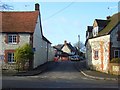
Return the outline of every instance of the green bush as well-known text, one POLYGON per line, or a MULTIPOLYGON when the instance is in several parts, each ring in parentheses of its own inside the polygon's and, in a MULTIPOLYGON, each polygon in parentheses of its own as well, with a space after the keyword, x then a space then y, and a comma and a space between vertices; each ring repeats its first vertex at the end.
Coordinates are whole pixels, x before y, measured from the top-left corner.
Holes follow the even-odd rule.
POLYGON ((113 58, 111 61, 111 63, 120 63, 120 58, 113 58))
POLYGON ((28 62, 30 61, 28 60, 32 60, 33 55, 33 51, 31 46, 32 45, 26 44, 22 46, 18 48, 17 48, 14 54, 14 57, 16 61, 16 64, 19 66, 17 66, 19 70, 22 66, 23 71, 24 69, 25 63, 28 62))

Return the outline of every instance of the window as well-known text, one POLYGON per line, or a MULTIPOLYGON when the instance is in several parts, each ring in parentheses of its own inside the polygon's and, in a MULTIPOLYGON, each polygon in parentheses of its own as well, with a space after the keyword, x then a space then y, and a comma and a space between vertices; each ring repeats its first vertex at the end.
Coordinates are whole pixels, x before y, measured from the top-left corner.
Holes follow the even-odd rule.
POLYGON ((117 34, 118 34, 117 41, 120 41, 120 31, 118 31, 117 34))
POLYGON ((98 27, 94 27, 93 30, 93 36, 96 36, 98 33, 98 27))
POLYGON ((17 35, 13 34, 14 35, 8 35, 8 43, 15 44, 17 43, 17 35))
POLYGON ((14 53, 8 53, 8 63, 14 63, 15 62, 14 57, 14 53))
POLYGON ((94 59, 97 60, 98 60, 98 51, 96 51, 98 50, 94 51, 94 59))
POLYGON ((120 58, 120 50, 114 50, 114 58, 120 58))

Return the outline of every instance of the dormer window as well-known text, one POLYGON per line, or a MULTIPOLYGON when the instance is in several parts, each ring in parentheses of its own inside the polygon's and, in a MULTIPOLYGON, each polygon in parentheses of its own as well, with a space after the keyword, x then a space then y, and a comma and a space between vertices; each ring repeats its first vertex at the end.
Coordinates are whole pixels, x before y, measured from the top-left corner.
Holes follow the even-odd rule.
POLYGON ((9 34, 8 37, 8 43, 13 44, 17 44, 17 35, 15 34, 9 34))
POLYGON ((98 33, 98 27, 94 27, 93 30, 93 36, 95 37, 98 33))

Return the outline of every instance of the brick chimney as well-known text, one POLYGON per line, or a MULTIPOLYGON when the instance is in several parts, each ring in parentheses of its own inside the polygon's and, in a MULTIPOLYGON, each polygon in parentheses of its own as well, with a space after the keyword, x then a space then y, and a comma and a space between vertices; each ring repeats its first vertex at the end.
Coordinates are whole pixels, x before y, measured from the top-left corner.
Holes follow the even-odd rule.
POLYGON ((39 11, 39 4, 37 2, 35 5, 35 11, 39 11))

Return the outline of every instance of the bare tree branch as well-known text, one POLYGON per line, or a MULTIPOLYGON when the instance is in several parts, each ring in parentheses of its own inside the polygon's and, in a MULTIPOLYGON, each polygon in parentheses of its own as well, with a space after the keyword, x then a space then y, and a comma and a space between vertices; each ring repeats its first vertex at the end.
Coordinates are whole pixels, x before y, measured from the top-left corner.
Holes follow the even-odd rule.
POLYGON ((14 9, 13 6, 7 5, 9 4, 1 3, 0 1, 0 10, 13 10, 14 9))
POLYGON ((80 47, 80 51, 85 52, 86 50, 86 49, 83 43, 81 41, 80 44, 77 43, 79 42, 77 42, 73 44, 75 48, 76 47, 78 50, 78 47, 80 47), (79 46, 77 45, 81 45, 79 46))

